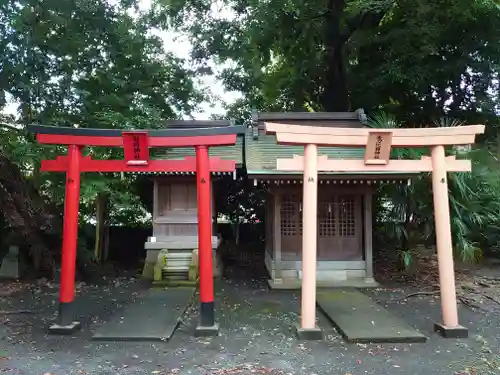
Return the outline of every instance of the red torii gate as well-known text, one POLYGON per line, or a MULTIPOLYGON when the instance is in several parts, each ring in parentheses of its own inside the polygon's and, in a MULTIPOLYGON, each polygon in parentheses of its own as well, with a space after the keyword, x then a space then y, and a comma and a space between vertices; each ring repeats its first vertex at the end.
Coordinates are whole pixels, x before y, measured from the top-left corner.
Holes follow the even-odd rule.
MULTIPOLYGON (((62 248, 60 300, 57 322, 48 328, 50 333, 70 333, 80 328, 80 323, 75 321, 72 307, 75 294, 75 274, 80 188, 80 173, 85 172, 196 172, 197 182, 200 297, 200 318, 198 330, 203 331, 204 335, 218 334, 218 327, 215 322, 212 259, 212 238, 210 191, 210 172, 231 172, 235 170, 235 160, 223 160, 215 157, 209 158, 208 147, 234 145, 238 134, 244 134, 244 126, 228 126, 230 122, 220 121, 190 121, 197 128, 129 131, 110 129, 99 129, 60 127, 37 125, 28 125, 27 129, 37 135, 37 141, 42 144, 66 145, 68 149, 68 156, 59 156, 54 160, 42 160, 41 171, 56 172, 66 172, 66 185, 62 248), (152 147, 195 147, 196 157, 187 157, 183 160, 150 160, 148 150, 152 147), (84 146, 115 147, 124 147, 125 160, 96 160, 81 154, 84 146)), ((175 121, 167 124, 173 126, 175 121)))

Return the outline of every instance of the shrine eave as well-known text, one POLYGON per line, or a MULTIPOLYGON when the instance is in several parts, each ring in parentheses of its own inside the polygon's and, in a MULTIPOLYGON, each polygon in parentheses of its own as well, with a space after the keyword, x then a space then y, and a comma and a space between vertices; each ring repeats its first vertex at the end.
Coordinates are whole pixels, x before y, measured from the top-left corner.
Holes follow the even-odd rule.
MULTIPOLYGON (((376 172, 350 173, 340 172, 318 172, 319 184, 346 185, 352 184, 367 185, 406 183, 413 178, 419 175, 420 172, 411 173, 387 172, 384 173, 376 172)), ((290 184, 302 184, 302 172, 261 171, 256 171, 248 170, 247 173, 251 180, 281 185, 290 184)))
MULTIPOLYGON (((385 179, 390 178, 401 178, 414 177, 422 172, 379 172, 365 171, 357 173, 335 172, 325 172, 319 171, 318 174, 321 178, 330 179, 338 179, 349 178, 355 175, 357 178, 374 179, 381 178, 385 179)), ((285 178, 298 179, 302 178, 303 172, 301 171, 289 171, 267 170, 247 170, 247 174, 253 178, 263 178, 267 179, 280 178, 285 178)))
MULTIPOLYGON (((411 185, 411 178, 403 178, 381 179, 370 179, 348 178, 343 179, 321 179, 318 181, 319 185, 346 186, 376 186, 392 184, 402 184, 411 185)), ((302 179, 283 179, 279 178, 275 179, 255 178, 254 176, 253 180, 255 186, 259 184, 283 186, 297 185, 298 186, 302 185, 303 183, 302 179)))
MULTIPOLYGON (((156 129, 152 130, 142 129, 101 129, 85 128, 63 127, 32 124, 26 126, 27 130, 33 133, 39 134, 56 135, 81 136, 92 137, 121 137, 124 131, 130 132, 134 131, 147 133, 149 137, 193 137, 202 136, 225 135, 241 135, 245 133, 245 126, 228 126, 206 127, 181 129, 177 128, 171 129, 156 129)), ((206 125, 204 121, 200 126, 206 125)))
MULTIPOLYGON (((132 174, 137 175, 161 176, 195 176, 197 172, 191 171, 193 172, 181 172, 177 171, 173 172, 170 171, 166 172, 131 172, 132 174)), ((218 171, 216 172, 210 172, 212 176, 214 176, 235 175, 236 171, 226 171, 222 172, 218 171)))

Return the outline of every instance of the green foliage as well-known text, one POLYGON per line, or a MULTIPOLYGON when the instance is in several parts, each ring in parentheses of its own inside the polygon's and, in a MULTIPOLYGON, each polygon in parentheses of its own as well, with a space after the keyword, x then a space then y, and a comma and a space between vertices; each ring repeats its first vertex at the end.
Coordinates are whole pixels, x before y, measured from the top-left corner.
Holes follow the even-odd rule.
MULTIPOLYGON (((472 173, 450 173, 448 177, 451 221, 454 249, 461 261, 477 261, 482 255, 484 249, 492 249, 499 244, 500 210, 500 173, 496 159, 487 148, 478 148, 470 151, 462 151, 458 149, 447 150, 447 154, 462 158, 466 158, 472 161, 472 173)), ((378 220, 383 222, 385 230, 386 245, 400 248, 403 263, 407 267, 412 253, 419 244, 433 244, 435 236, 434 231, 433 203, 431 179, 429 173, 413 178, 411 185, 387 185, 380 189, 379 199, 386 204, 379 205, 378 220)), ((374 117, 371 123, 372 127, 400 127, 399 123, 391 116, 382 114, 374 117)), ((420 159, 425 151, 406 149, 395 149, 393 158, 405 158, 420 159)), ((437 124, 443 126, 457 126, 457 122, 447 119, 441 119, 437 124)))
POLYGON ((240 91, 251 107, 267 110, 345 110, 362 107, 370 111, 383 110, 411 123, 427 123, 444 115, 469 121, 497 124, 495 110, 498 100, 497 94, 500 51, 497 41, 500 36, 500 11, 497 1, 489 0, 432 1, 428 0, 410 1, 406 0, 254 1, 226 0, 217 3, 217 8, 208 0, 184 0, 168 1, 158 0, 153 13, 160 27, 181 29, 189 34, 194 45, 191 57, 202 67, 211 59, 228 64, 220 76, 227 89, 240 91))
POLYGON ((412 266, 414 263, 414 254, 412 250, 401 250, 399 254, 399 255, 401 258, 402 263, 405 270, 409 270, 412 266))
MULTIPOLYGON (((497 87, 499 45, 492 41, 499 36, 500 12, 495 1, 445 1, 439 2, 420 0, 416 1, 396 1, 386 10, 380 24, 354 36, 353 43, 356 47, 356 63, 352 66, 353 80, 353 93, 357 103, 369 107, 387 110, 407 120, 429 123, 433 119, 446 114, 452 118, 494 120, 495 99, 487 89, 497 87), (372 90, 364 90, 363 82, 369 82, 372 90)), ((358 1, 372 6, 380 1, 358 1)))
POLYGON ((0 89, 7 91, 21 102, 24 121, 38 121, 45 124, 69 124, 78 123, 86 127, 100 126, 100 120, 107 112, 128 116, 144 115, 158 110, 166 118, 191 111, 197 103, 190 72, 184 69, 181 61, 163 50, 160 39, 149 34, 148 17, 141 16, 136 20, 127 14, 128 9, 120 6, 110 6, 107 1, 93 0, 81 0, 69 8, 65 2, 49 1, 32 5, 30 1, 25 0, 20 2, 4 1, 0 7, 0 18, 2 26, 0 45, 4 46, 0 63, 1 71, 0 89))
MULTIPOLYGON (((161 39, 151 34, 152 20, 146 13, 131 17, 130 10, 136 8, 135 1, 122 1, 115 5, 103 0, 83 0, 69 3, 52 0, 42 2, 3 0, 0 4, 0 45, 2 52, 0 59, 0 110, 6 105, 5 92, 9 93, 19 105, 19 117, 2 119, 6 123, 15 123, 19 130, 13 130, 12 126, 1 127, 0 147, 40 189, 42 194, 62 208, 64 193, 64 175, 38 173, 41 159, 52 159, 65 153, 64 147, 42 146, 35 143, 32 135, 26 134, 22 125, 28 123, 41 123, 46 125, 91 127, 128 129, 137 128, 161 128, 165 119, 182 117, 195 110, 204 97, 194 86, 196 72, 185 67, 184 61, 165 51, 161 39)), ((130 212, 145 212, 135 193, 135 177, 96 173, 83 176, 81 188, 81 210, 85 219, 94 216, 96 194, 102 191, 110 193, 111 202, 110 222, 135 222, 139 215, 130 212)), ((96 159, 123 158, 123 150, 91 148, 84 151, 96 159)))
POLYGON ((241 223, 245 222, 252 223, 264 220, 265 216, 265 196, 266 190, 261 187, 254 187, 250 180, 244 178, 239 178, 231 182, 227 179, 222 179, 216 182, 214 190, 215 196, 215 203, 218 210, 218 214, 223 215, 229 219, 233 223, 241 223))

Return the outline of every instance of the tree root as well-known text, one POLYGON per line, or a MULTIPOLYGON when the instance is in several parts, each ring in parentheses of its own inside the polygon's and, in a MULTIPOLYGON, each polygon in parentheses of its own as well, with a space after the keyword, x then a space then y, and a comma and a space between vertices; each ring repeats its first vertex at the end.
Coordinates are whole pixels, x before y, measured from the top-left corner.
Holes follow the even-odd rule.
POLYGON ((474 309, 483 310, 481 306, 474 303, 474 299, 466 297, 461 295, 457 295, 457 299, 463 304, 467 306, 472 309, 474 309))
POLYGON ((405 300, 411 297, 420 296, 432 296, 437 295, 441 292, 439 290, 437 291, 432 291, 428 292, 422 291, 411 293, 401 298, 401 300, 405 300))
MULTIPOLYGON (((459 301, 470 308, 475 309, 481 309, 483 308, 475 303, 474 304, 474 299, 465 296, 460 294, 457 294, 457 300, 459 301)), ((411 297, 420 296, 430 296, 439 295, 441 291, 437 290, 439 291, 431 291, 427 292, 423 291, 411 293, 401 298, 401 300, 405 300, 411 297)), ((488 298, 490 296, 486 296, 484 297, 488 298)), ((494 301, 499 303, 500 305, 500 302, 496 301, 494 301)))
POLYGON ((495 281, 500 283, 500 277, 483 276, 480 276, 480 279, 488 280, 490 281, 494 281, 495 283, 495 281))
POLYGON ((473 292, 477 294, 478 294, 491 301, 499 305, 500 305, 500 301, 484 292, 476 291, 473 292))
POLYGON ((29 310, 18 310, 6 311, 0 310, 0 315, 12 315, 29 314, 33 314, 37 313, 37 311, 29 310))

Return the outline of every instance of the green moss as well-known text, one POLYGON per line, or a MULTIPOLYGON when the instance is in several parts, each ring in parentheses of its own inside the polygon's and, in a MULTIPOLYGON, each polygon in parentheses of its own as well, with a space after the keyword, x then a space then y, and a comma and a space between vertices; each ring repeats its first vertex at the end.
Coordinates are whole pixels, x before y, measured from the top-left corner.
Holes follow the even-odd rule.
POLYGON ((194 249, 192 253, 192 257, 190 265, 188 271, 188 280, 193 281, 197 280, 198 278, 199 267, 198 266, 198 250, 194 249))
POLYGON ((282 309, 283 308, 281 303, 274 301, 263 301, 260 305, 260 312, 265 313, 272 313, 281 311, 282 309))
POLYGON ((198 267, 196 266, 191 265, 189 266, 188 275, 188 280, 191 281, 195 281, 198 277, 198 267))
POLYGON ((155 263, 153 262, 145 262, 142 273, 142 277, 146 279, 150 280, 154 278, 154 269, 155 263))
POLYGON ((154 281, 161 281, 163 278, 163 269, 167 266, 168 250, 164 249, 159 252, 158 256, 157 261, 154 267, 154 273, 153 277, 154 281))

